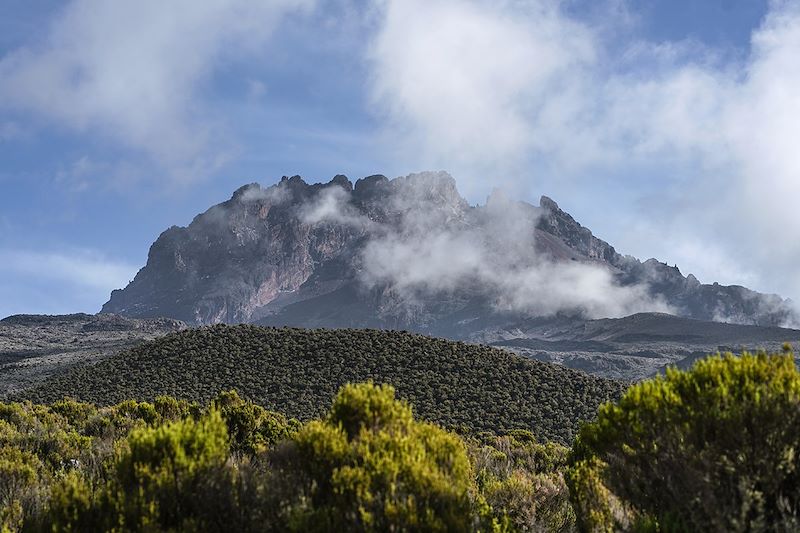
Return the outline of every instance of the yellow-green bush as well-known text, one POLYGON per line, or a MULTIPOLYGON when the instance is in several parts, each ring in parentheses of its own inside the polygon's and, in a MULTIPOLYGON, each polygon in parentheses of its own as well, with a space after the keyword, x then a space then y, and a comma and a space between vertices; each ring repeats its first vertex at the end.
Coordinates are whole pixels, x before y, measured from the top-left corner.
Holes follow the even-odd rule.
POLYGON ((43 495, 39 481, 39 477, 47 475, 39 458, 31 452, 5 445, 0 448, 0 530, 14 530, 21 527, 26 518, 36 515, 43 502, 43 495))
MULTIPOLYGON (((480 492, 465 440, 432 424, 415 420, 409 404, 395 399, 392 387, 367 384, 343 387, 326 418, 303 425, 244 400, 233 391, 221 394, 206 408, 162 396, 151 403, 129 400, 114 406, 101 408, 67 399, 48 406, 24 403, 0 404, 0 521, 0 529, 14 531, 178 531, 393 530, 397 531, 514 529, 515 509, 491 509, 480 492)), ((513 504, 520 497, 541 501, 531 491, 542 491, 540 478, 525 478, 526 454, 544 469, 563 464, 549 446, 535 445, 531 433, 517 433, 515 440, 528 451, 508 455, 515 463, 513 476, 495 477, 495 490, 483 485, 498 505, 513 504)))
POLYGON ((222 390, 236 389, 245 397, 291 418, 307 421, 325 416, 332 400, 341 386, 370 380, 395 386, 399 397, 410 402, 419 417, 448 429, 468 428, 470 432, 488 431, 499 433, 518 428, 532 431, 540 441, 557 441, 566 445, 572 442, 582 421, 593 419, 601 402, 619 399, 626 385, 562 367, 525 358, 495 348, 393 331, 375 330, 267 328, 244 324, 232 326, 219 324, 211 327, 193 328, 146 342, 122 354, 91 365, 80 365, 34 388, 21 392, 14 397, 46 404, 68 396, 106 406, 132 399, 154 401, 158 396, 166 394, 207 404, 222 390))
POLYGON ((530 430, 458 436, 430 423, 416 420, 408 403, 396 399, 392 386, 348 385, 340 390, 326 416, 302 425, 245 400, 233 391, 220 394, 206 407, 169 397, 157 397, 152 403, 129 400, 107 408, 65 399, 49 405, 0 402, 0 531, 284 531, 288 530, 409 531, 572 531, 575 527, 590 531, 800 531, 800 377, 791 354, 771 355, 716 356, 699 362, 689 371, 669 370, 665 376, 632 386, 619 402, 603 406, 596 421, 583 427, 571 452, 559 444, 538 442, 530 430))
POLYGON ((499 521, 518 531, 537 531, 559 532, 572 531, 575 526, 575 519, 564 478, 568 449, 555 443, 539 444, 529 431, 512 431, 503 436, 486 436, 479 442, 471 442, 470 453, 476 474, 479 489, 499 521))
MULTIPOLYGON (((202 409, 194 404, 168 397, 159 397, 152 403, 129 400, 114 406, 101 408, 72 400, 62 400, 48 406, 29 403, 0 403, 0 530, 39 530, 78 531, 189 528, 228 530, 232 524, 254 524, 248 517, 259 514, 238 508, 238 500, 254 499, 263 489, 258 468, 245 461, 232 462, 228 452, 227 420, 218 408, 202 409)), ((228 393, 219 399, 235 397, 237 402, 228 402, 225 414, 256 413, 254 430, 262 452, 296 428, 297 424, 228 393)), ((245 431, 244 438, 254 438, 245 431)))
POLYGON ((280 519, 293 531, 469 531, 480 527, 485 505, 478 500, 465 444, 460 438, 429 423, 414 421, 410 405, 396 399, 392 386, 346 385, 338 394, 326 419, 309 423, 275 455, 275 484, 289 497, 280 519))
POLYGON ((291 436, 300 428, 301 424, 295 420, 289 420, 284 416, 278 413, 267 411, 263 407, 242 399, 235 390, 220 393, 213 403, 214 407, 219 410, 226 423, 231 442, 232 451, 251 455, 265 451, 291 436))
POLYGON ((585 530, 644 529, 669 531, 795 531, 800 529, 800 378, 791 352, 783 354, 719 355, 697 362, 690 371, 669 370, 664 376, 632 386, 618 403, 602 406, 597 421, 584 426, 574 446, 570 481, 572 496, 581 525, 585 530))
POLYGON ((224 518, 216 515, 213 503, 230 494, 230 485, 225 475, 225 464, 228 457, 228 438, 225 424, 218 410, 211 410, 199 420, 189 418, 151 428, 134 429, 121 449, 117 463, 116 482, 110 488, 115 507, 122 510, 124 524, 135 529, 144 529, 155 526, 163 530, 186 530, 188 525, 206 530, 224 518))

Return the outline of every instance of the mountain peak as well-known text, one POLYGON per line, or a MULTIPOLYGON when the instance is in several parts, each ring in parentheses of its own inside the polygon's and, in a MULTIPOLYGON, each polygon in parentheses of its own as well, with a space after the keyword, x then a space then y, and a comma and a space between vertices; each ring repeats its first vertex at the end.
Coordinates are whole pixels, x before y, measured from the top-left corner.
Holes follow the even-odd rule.
POLYGON ((466 201, 458 192, 455 180, 451 175, 444 171, 414 173, 404 177, 399 177, 391 180, 390 184, 396 194, 404 198, 407 203, 421 202, 432 203, 437 207, 457 211, 469 207, 466 201))
POLYGON ((539 202, 540 207, 546 209, 553 211, 561 211, 557 203, 553 200, 547 196, 542 195, 539 202))
POLYGON ((258 183, 254 182, 249 184, 244 185, 235 190, 232 196, 231 201, 239 201, 247 198, 251 196, 255 193, 257 194, 261 192, 263 187, 258 183))
MULTIPOLYGON (((195 324, 248 322, 281 315, 285 323, 300 325, 407 328, 453 336, 457 324, 481 324, 494 319, 498 306, 519 299, 518 293, 539 289, 526 287, 531 277, 520 277, 520 272, 532 272, 541 277, 558 275, 566 263, 573 269, 595 268, 622 292, 634 287, 644 297, 660 302, 683 317, 769 325, 790 323, 794 316, 783 299, 735 287, 702 285, 693 277, 684 277, 678 269, 652 259, 645 262, 618 254, 612 245, 598 238, 546 196, 541 196, 539 209, 524 202, 502 202, 473 207, 459 194, 454 178, 445 172, 422 172, 392 179, 376 174, 353 182, 340 173, 326 183, 307 184, 300 176, 283 177, 278 184, 265 188, 253 182, 236 190, 231 199, 208 209, 185 228, 175 227, 161 234, 149 251, 147 264, 124 290, 116 290, 102 311, 137 317, 167 316, 195 324), (436 288, 428 293, 411 294, 416 286, 436 288), (553 269, 537 271, 540 262, 551 262, 553 269), (495 286, 505 292, 492 295, 495 286), (393 286, 412 288, 394 291, 393 286)), ((525 298, 519 305, 534 305, 542 291, 525 298)))
POLYGON ((327 185, 338 185, 340 186, 349 192, 353 190, 353 184, 346 175, 341 174, 337 174, 327 185))
POLYGON ((397 186, 411 186, 431 194, 437 194, 448 197, 459 196, 455 179, 448 173, 444 171, 424 171, 426 172, 413 173, 403 177, 399 177, 391 181, 397 186))
POLYGON ((354 187, 354 191, 357 196, 364 197, 371 197, 377 194, 382 194, 389 183, 389 179, 385 176, 380 174, 376 174, 362 178, 357 180, 354 187))

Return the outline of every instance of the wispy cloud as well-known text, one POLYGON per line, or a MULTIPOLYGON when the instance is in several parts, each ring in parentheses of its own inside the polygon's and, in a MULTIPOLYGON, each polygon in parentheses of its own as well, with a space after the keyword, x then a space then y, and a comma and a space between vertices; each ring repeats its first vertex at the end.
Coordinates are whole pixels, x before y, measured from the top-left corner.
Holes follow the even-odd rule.
POLYGON ((401 141, 417 161, 424 158, 430 165, 451 167, 460 175, 494 179, 500 171, 519 167, 531 150, 553 151, 560 146, 554 139, 563 128, 556 120, 574 112, 573 92, 580 90, 584 71, 595 62, 594 39, 590 29, 563 16, 554 2, 495 2, 443 0, 388 0, 382 22, 367 56, 373 67, 372 98, 379 114, 387 120, 387 126, 402 134, 401 141))
POLYGON ((128 263, 110 258, 97 251, 80 249, 38 250, 25 250, 14 248, 0 248, 0 318, 13 314, 26 313, 59 314, 81 312, 94 313, 99 311, 102 303, 108 299, 111 290, 125 285, 136 273, 137 267, 128 263))
MULTIPOLYGON (((0 111, 9 112, 0 121, 0 142, 17 140, 44 124, 84 133, 88 144, 105 143, 98 152, 82 148, 61 156, 61 182, 80 189, 94 173, 115 177, 108 181, 129 182, 141 167, 166 184, 211 174, 237 152, 239 136, 244 138, 248 159, 266 167, 314 160, 388 173, 427 168, 446 168, 460 178, 459 187, 472 201, 481 200, 495 187, 504 186, 525 198, 557 188, 582 200, 616 226, 638 227, 609 237, 619 249, 678 263, 705 281, 743 282, 800 299, 800 276, 796 276, 800 227, 794 204, 800 196, 800 159, 797 154, 800 108, 800 0, 774 0, 767 17, 753 33, 749 56, 710 49, 693 42, 653 42, 611 37, 636 24, 635 3, 613 0, 591 3, 597 15, 577 18, 564 8, 572 2, 541 0, 394 0, 328 2, 323 0, 244 0, 105 2, 98 0, 69 0, 42 29, 43 36, 0 57, 0 111), (317 107, 336 106, 335 98, 307 106, 305 91, 286 99, 305 113, 295 114, 279 96, 283 79, 266 76, 253 65, 270 62, 275 49, 284 63, 305 61, 302 80, 315 92, 342 90, 355 119, 319 121, 317 107), (233 65, 240 67, 249 130, 224 115, 225 106, 209 97, 216 75, 233 65), (289 44, 270 41, 283 23, 296 29, 289 44), (313 52, 321 32, 326 46, 348 51, 321 57, 313 52), (351 83, 339 86, 333 76, 342 74, 351 83), (373 134, 375 118, 383 135, 373 134)), ((334 204, 321 204, 318 216, 334 204)))
POLYGON ((204 175, 224 161, 233 144, 225 141, 226 122, 205 105, 201 94, 203 85, 224 59, 240 55, 265 53, 263 45, 284 15, 313 7, 314 0, 272 0, 268 2, 252 2, 248 0, 173 1, 105 2, 98 0, 73 0, 55 15, 42 44, 16 49, 0 59, 0 106, 17 111, 27 110, 54 122, 82 132, 90 131, 114 140, 129 149, 143 153, 171 178, 185 180, 204 175))
POLYGON ((348 195, 339 186, 326 189, 303 215, 306 223, 329 221, 363 231, 365 245, 359 256, 358 273, 362 282, 369 287, 388 288, 403 306, 411 310, 422 301, 447 301, 467 295, 478 298, 498 311, 528 313, 538 316, 565 312, 579 312, 591 317, 617 317, 645 311, 674 311, 660 299, 651 296, 646 285, 621 286, 607 267, 586 261, 556 262, 546 255, 539 253, 535 242, 537 222, 543 211, 524 203, 513 201, 500 192, 495 192, 484 205, 473 209, 459 196, 453 179, 445 173, 426 172, 395 179, 384 186, 388 193, 379 209, 385 210, 385 215, 373 220, 359 213, 349 202, 348 195))
POLYGON ((138 268, 131 264, 109 258, 97 251, 89 250, 43 251, 8 249, 0 249, 0 273, 11 274, 18 278, 33 280, 43 280, 60 282, 71 286, 75 289, 93 291, 107 298, 111 290, 124 286, 133 278, 138 268))

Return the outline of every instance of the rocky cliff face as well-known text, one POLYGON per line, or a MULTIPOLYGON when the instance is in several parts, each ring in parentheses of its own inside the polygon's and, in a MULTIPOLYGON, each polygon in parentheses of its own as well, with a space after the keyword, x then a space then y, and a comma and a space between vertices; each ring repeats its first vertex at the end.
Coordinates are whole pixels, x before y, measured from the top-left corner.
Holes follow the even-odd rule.
POLYGON ((298 290, 320 266, 339 256, 357 239, 358 231, 351 227, 331 224, 321 225, 305 224, 302 218, 302 208, 325 189, 340 188, 349 195, 353 187, 348 180, 334 179, 330 184, 309 186, 297 176, 285 180, 276 188, 263 189, 257 184, 246 185, 236 191, 231 199, 197 216, 187 228, 173 227, 162 233, 150 249, 147 264, 124 290, 114 291, 102 311, 140 317, 169 316, 197 324, 246 322, 253 318, 259 309, 298 290))
POLYGON ((618 265, 623 258, 616 251, 614 247, 594 236, 589 229, 581 226, 572 216, 560 209, 557 203, 546 196, 542 196, 540 200, 540 207, 543 212, 538 221, 537 228, 546 234, 558 238, 572 250, 588 258, 604 262, 614 266, 618 265))
POLYGON ((485 206, 472 207, 459 195, 453 179, 445 173, 423 173, 390 180, 383 176, 370 176, 353 183, 341 175, 326 184, 306 184, 298 175, 266 189, 254 183, 238 189, 229 200, 197 216, 188 227, 171 227, 152 244, 146 265, 126 288, 114 291, 102 311, 135 317, 165 316, 196 324, 249 322, 330 327, 389 327, 468 339, 484 329, 544 315, 620 316, 640 311, 667 311, 686 317, 748 324, 783 325, 797 320, 789 305, 778 296, 758 294, 745 288, 703 284, 654 259, 643 262, 620 254, 544 196, 537 207, 493 194, 485 206))

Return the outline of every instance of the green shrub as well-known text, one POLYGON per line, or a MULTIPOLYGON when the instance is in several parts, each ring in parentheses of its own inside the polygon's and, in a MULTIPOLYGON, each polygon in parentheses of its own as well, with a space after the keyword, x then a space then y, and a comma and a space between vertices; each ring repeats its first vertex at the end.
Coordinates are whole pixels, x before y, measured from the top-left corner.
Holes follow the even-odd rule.
POLYGON ((689 371, 668 370, 667 375, 632 386, 619 402, 601 407, 597 421, 584 426, 575 442, 570 479, 572 496, 582 527, 587 530, 656 529, 667 531, 796 531, 800 526, 800 393, 800 377, 791 355, 744 354, 740 358, 729 354, 701 360, 689 371))
POLYGON ((41 523, 37 524, 39 530, 65 531, 87 531, 108 530, 120 525, 110 504, 107 493, 95 491, 82 473, 78 471, 70 471, 54 483, 51 489, 47 514, 41 519, 41 523))
POLYGON ((2 446, 0 450, 0 530, 4 531, 20 529, 26 518, 37 514, 42 504, 43 496, 40 478, 46 474, 40 460, 33 453, 8 446, 2 446))
POLYGON ((517 430, 502 436, 486 436, 479 442, 473 442, 470 451, 479 489, 499 521, 518 531, 546 531, 550 532, 573 531, 575 524, 575 519, 564 478, 568 449, 555 443, 539 444, 530 432, 517 430))
POLYGON ((89 403, 81 402, 69 399, 64 399, 53 403, 50 407, 50 411, 63 417, 69 425, 78 428, 84 428, 91 418, 97 414, 97 408, 93 405, 89 403))
POLYGON ((128 400, 106 408, 65 399, 48 406, 25 402, 0 405, 0 531, 284 531, 288 530, 419 531, 568 530, 574 524, 562 476, 567 449, 554 443, 539 444, 531 431, 510 431, 504 436, 460 437, 428 422, 415 420, 409 403, 396 399, 393 386, 347 385, 339 391, 326 417, 303 424, 243 399, 234 391, 221 393, 206 407, 169 397, 158 397, 151 403, 128 400))
POLYGON ((214 401, 213 406, 218 409, 226 423, 231 442, 232 451, 244 453, 250 455, 265 451, 278 443, 291 437, 300 427, 300 423, 295 420, 289 420, 281 414, 268 411, 252 402, 243 400, 234 389, 227 392, 220 393, 214 401))
POLYGON ((88 451, 91 440, 72 427, 67 420, 47 407, 24 402, 20 403, 0 404, 0 447, 13 447, 33 454, 54 471, 68 467, 71 461, 80 457, 88 451))
POLYGON ((218 411, 211 410, 197 420, 191 418, 163 423, 154 427, 141 427, 133 429, 125 440, 118 442, 116 458, 110 477, 93 484, 81 471, 69 471, 52 485, 48 511, 42 523, 57 531, 225 531, 230 525, 233 491, 232 471, 226 463, 228 458, 228 439, 225 425, 218 411))
POLYGON ((117 416, 135 421, 141 420, 148 425, 153 425, 157 423, 161 420, 161 416, 152 403, 145 402, 141 402, 134 400, 124 400, 115 406, 113 411, 117 416))
POLYGON ((201 408, 195 403, 191 403, 185 400, 179 400, 170 396, 161 395, 156 397, 153 403, 153 406, 160 420, 176 421, 189 417, 198 418, 201 414, 201 408))
POLYGON ((418 417, 451 430, 500 433, 519 427, 532 431, 539 440, 571 443, 582 421, 593 419, 600 404, 620 397, 626 385, 553 364, 537 361, 495 348, 393 331, 369 330, 309 330, 290 328, 267 328, 250 325, 196 327, 147 342, 121 354, 92 365, 81 365, 20 394, 18 398, 51 403, 67 396, 104 406, 120 403, 117 410, 133 422, 158 423, 162 417, 176 419, 175 415, 159 406, 157 398, 165 394, 206 405, 222 391, 235 389, 245 398, 269 410, 306 422, 324 416, 339 388, 348 383, 372 381, 394 385, 398 396, 412 404, 418 417), (129 399, 155 403, 142 405, 129 399))
POLYGON ((211 410, 199 420, 188 419, 167 423, 157 427, 135 429, 130 434, 118 460, 116 484, 111 489, 118 508, 122 509, 126 527, 137 529, 155 526, 165 530, 181 530, 194 528, 222 530, 224 517, 216 514, 215 503, 222 501, 208 496, 224 498, 231 493, 222 475, 228 455, 228 439, 226 427, 219 411, 211 410))
POLYGON ((393 387, 362 384, 344 386, 334 401, 329 415, 325 420, 309 422, 284 448, 275 453, 275 484, 280 486, 288 501, 281 518, 289 529, 303 531, 468 531, 478 527, 482 505, 476 499, 471 468, 463 440, 429 423, 414 421, 409 404, 396 400, 393 387))

